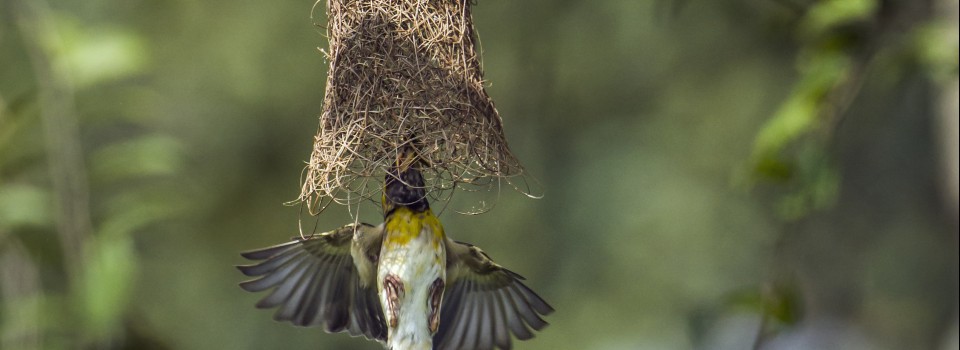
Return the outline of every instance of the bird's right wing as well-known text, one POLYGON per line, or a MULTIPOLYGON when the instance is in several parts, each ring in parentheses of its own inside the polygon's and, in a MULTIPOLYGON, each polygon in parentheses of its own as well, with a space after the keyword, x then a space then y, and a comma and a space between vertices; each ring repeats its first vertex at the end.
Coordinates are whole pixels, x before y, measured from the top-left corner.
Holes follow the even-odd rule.
POLYGON ((355 225, 351 224, 335 230, 296 239, 287 243, 242 253, 243 257, 257 262, 250 265, 236 266, 245 275, 258 278, 240 283, 241 288, 251 292, 258 292, 273 288, 272 292, 255 304, 259 308, 279 307, 274 316, 277 321, 288 321, 299 326, 322 325, 328 333, 345 331, 354 336, 363 335, 369 339, 386 341, 387 333, 384 318, 377 296, 375 277, 366 272, 375 268, 383 235, 382 228, 365 224, 355 225), (358 267, 365 272, 359 273, 358 267))
POLYGON ((434 336, 434 348, 442 350, 472 350, 511 349, 511 335, 521 340, 533 338, 534 332, 542 329, 548 324, 540 316, 550 314, 555 310, 536 293, 523 283, 523 277, 495 263, 479 248, 470 244, 448 240, 446 244, 447 250, 447 286, 442 301, 439 329, 434 336))

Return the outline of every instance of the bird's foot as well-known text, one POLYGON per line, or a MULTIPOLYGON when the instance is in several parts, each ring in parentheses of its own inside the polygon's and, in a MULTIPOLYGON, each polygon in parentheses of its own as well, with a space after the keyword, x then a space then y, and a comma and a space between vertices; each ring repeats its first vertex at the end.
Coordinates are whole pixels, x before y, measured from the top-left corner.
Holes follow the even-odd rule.
POLYGON ((439 326, 439 322, 440 308, 443 294, 445 287, 445 283, 443 279, 437 278, 430 287, 430 304, 429 327, 431 334, 436 333, 439 326))
POLYGON ((403 296, 404 290, 403 282, 395 274, 390 274, 385 277, 383 289, 387 296, 388 323, 390 328, 395 328, 398 323, 398 317, 400 305, 400 298, 403 296))

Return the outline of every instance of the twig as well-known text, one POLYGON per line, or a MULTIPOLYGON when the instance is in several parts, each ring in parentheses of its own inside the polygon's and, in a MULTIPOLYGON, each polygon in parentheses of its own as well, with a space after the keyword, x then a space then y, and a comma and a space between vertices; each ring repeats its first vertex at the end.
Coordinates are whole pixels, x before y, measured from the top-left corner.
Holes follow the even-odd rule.
POLYGON ((89 208, 89 191, 81 144, 77 113, 75 109, 73 92, 65 72, 51 60, 52 55, 42 43, 43 38, 58 38, 51 22, 50 10, 44 0, 14 0, 13 4, 16 21, 35 74, 38 92, 39 109, 45 135, 49 170, 56 198, 56 226, 61 242, 68 282, 73 282, 82 270, 83 260, 83 243, 92 230, 89 208))

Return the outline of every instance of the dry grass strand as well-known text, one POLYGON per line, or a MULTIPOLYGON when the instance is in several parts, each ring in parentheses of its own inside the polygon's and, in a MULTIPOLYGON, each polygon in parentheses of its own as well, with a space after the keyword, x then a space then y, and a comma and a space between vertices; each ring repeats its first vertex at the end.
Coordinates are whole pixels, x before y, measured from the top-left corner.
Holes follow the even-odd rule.
MULTIPOLYGON (((523 167, 510 151, 503 133, 502 122, 493 102, 485 91, 469 2, 459 0, 327 0, 329 50, 325 52, 329 67, 324 103, 313 151, 305 170, 300 200, 314 216, 331 204, 352 205, 366 199, 379 198, 383 176, 405 146, 413 146, 424 165, 429 192, 434 199, 449 198, 453 190, 498 188, 501 181, 524 175, 523 167)), ((527 187, 517 189, 529 195, 533 192, 525 178, 519 183, 527 187)))

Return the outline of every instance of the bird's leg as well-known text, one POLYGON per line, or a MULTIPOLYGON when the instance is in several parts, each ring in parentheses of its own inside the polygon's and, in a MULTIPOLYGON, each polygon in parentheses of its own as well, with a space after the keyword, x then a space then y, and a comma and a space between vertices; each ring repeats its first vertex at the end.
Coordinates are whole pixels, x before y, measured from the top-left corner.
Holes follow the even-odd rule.
POLYGON ((404 290, 403 282, 394 274, 388 274, 384 280, 384 290, 387 295, 387 309, 389 314, 387 315, 388 319, 389 327, 393 328, 397 327, 400 304, 400 300, 403 296, 404 290))
POLYGON ((436 333, 439 326, 439 322, 440 308, 443 294, 445 287, 445 283, 442 278, 437 278, 430 287, 430 312, 428 320, 429 322, 429 327, 431 334, 436 333))

